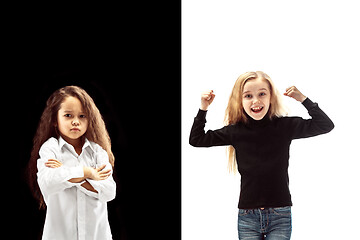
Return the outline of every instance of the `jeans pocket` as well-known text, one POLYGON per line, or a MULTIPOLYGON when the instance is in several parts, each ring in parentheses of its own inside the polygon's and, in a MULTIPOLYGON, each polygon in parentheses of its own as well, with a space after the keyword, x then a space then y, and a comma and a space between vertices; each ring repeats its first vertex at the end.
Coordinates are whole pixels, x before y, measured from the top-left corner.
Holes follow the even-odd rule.
POLYGON ((249 214, 250 210, 248 209, 239 209, 239 211, 238 215, 241 216, 245 216, 249 214))
POLYGON ((273 212, 275 215, 282 216, 291 216, 291 208, 292 207, 289 206, 285 207, 273 208, 273 212))

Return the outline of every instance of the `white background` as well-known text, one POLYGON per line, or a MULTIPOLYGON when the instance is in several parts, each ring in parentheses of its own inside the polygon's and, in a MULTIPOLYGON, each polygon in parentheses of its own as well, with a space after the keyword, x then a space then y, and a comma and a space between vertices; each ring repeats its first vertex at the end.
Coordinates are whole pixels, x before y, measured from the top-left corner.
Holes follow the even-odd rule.
MULTIPOLYGON (((182 240, 237 240, 237 206, 240 189, 240 174, 235 176, 228 173, 225 147, 195 148, 189 145, 188 140, 192 123, 200 105, 201 92, 212 89, 217 95, 208 112, 206 129, 221 129, 229 95, 238 76, 244 72, 260 70, 268 74, 282 93, 286 87, 294 85, 307 96, 318 104, 333 121, 335 125, 334 131, 321 136, 293 141, 290 150, 290 164, 289 168, 290 186, 293 203, 293 229, 292 240, 347 239, 359 239, 360 191, 359 122, 360 102, 360 36, 359 31, 360 15, 357 1, 321 1, 311 0, 294 1, 186 0, 182 0, 182 170, 182 240)), ((289 107, 291 115, 309 118, 306 108, 294 100, 284 97, 285 104, 289 107)))

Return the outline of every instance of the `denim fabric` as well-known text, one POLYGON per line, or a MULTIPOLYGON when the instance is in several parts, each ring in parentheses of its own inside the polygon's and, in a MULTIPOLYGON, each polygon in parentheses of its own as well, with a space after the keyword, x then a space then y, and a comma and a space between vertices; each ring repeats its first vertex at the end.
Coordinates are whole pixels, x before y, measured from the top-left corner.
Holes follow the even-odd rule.
POLYGON ((278 208, 252 209, 239 209, 238 220, 238 232, 239 240, 289 240, 291 236, 292 228, 291 207, 282 207, 278 208))

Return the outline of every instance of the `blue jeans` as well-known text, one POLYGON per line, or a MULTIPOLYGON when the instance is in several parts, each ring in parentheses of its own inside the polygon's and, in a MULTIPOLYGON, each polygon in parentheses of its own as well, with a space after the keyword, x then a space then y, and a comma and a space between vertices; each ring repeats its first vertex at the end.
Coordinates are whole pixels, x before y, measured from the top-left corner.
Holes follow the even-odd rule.
POLYGON ((239 209, 238 220, 238 232, 239 240, 289 240, 291 236, 292 228, 291 207, 281 207, 279 208, 275 208, 255 209, 239 209))

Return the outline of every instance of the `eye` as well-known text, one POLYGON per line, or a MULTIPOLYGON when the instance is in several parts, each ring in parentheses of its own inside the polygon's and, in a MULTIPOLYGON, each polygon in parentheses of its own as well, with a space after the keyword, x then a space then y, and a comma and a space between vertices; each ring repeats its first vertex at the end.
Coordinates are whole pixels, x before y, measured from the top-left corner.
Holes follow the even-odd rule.
POLYGON ((86 118, 86 115, 80 115, 80 118, 86 118))
POLYGON ((70 114, 65 114, 64 117, 72 117, 72 115, 70 114))
POLYGON ((258 95, 261 96, 265 96, 267 94, 264 92, 262 92, 258 95))
POLYGON ((244 98, 252 98, 252 95, 251 94, 248 94, 244 95, 244 98))

